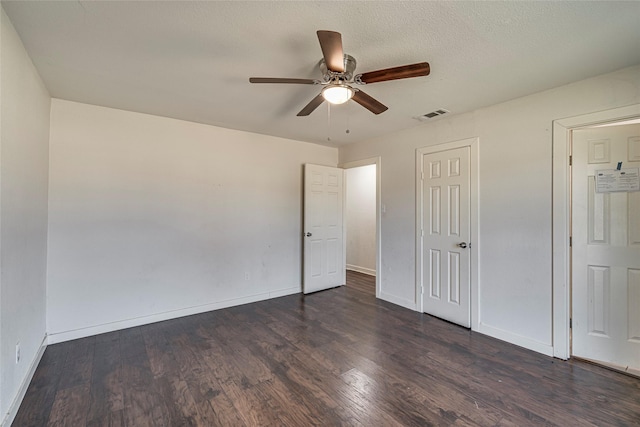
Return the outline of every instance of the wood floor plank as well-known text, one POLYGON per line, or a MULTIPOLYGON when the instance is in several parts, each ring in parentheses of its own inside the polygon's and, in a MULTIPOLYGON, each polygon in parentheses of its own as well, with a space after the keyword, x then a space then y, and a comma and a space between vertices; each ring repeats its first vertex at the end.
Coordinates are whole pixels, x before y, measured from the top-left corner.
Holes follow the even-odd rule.
POLYGON ((205 363, 203 352, 211 348, 206 339, 206 334, 202 325, 194 323, 191 327, 187 326, 175 330, 172 336, 171 345, 182 350, 173 352, 182 377, 186 383, 195 403, 200 420, 200 425, 207 426, 241 426, 246 425, 242 420, 228 397, 224 392, 217 379, 211 375, 211 371, 205 363))
POLYGON ((209 401, 198 403, 198 408, 203 420, 204 426, 247 426, 233 405, 233 404, 226 394, 222 393, 213 397, 209 401))
POLYGON ((77 426, 86 425, 87 413, 85 409, 88 405, 89 401, 88 393, 89 389, 89 385, 80 385, 78 386, 61 389, 56 393, 56 397, 48 420, 47 425, 52 427, 73 426, 77 426))
POLYGON ((59 388, 62 389, 75 387, 81 385, 88 385, 91 380, 91 376, 93 364, 93 354, 87 354, 77 358, 68 360, 63 368, 62 377, 59 384, 59 388))
POLYGON ((135 349, 133 357, 127 357, 123 359, 122 368, 122 377, 125 381, 124 388, 124 407, 125 425, 130 426, 167 426, 166 420, 163 416, 162 410, 163 398, 158 392, 146 353, 139 353, 139 349, 136 345, 131 347, 135 349))
POLYGON ((49 346, 36 370, 14 422, 14 426, 250 426, 306 426, 310 425, 383 426, 629 426, 640 425, 640 380, 577 360, 559 361, 375 298, 375 277, 347 271, 347 286, 309 295, 293 295, 114 332, 49 346))
POLYGON ((55 399, 64 364, 66 357, 68 346, 60 344, 56 346, 51 346, 47 348, 35 373, 30 383, 22 403, 16 415, 13 425, 29 427, 33 427, 46 425, 55 399))
POLYGON ((90 388, 90 406, 87 418, 90 420, 105 418, 110 418, 112 412, 118 412, 124 410, 124 396, 122 372, 120 364, 114 366, 108 371, 104 371, 94 370, 90 388))
POLYGON ((346 281, 348 286, 352 288, 368 294, 375 295, 375 276, 373 276, 351 270, 347 270, 346 273, 347 280, 346 281))
POLYGON ((88 427, 125 427, 124 410, 118 410, 116 411, 110 412, 105 415, 101 417, 94 418, 88 421, 86 425, 88 427))

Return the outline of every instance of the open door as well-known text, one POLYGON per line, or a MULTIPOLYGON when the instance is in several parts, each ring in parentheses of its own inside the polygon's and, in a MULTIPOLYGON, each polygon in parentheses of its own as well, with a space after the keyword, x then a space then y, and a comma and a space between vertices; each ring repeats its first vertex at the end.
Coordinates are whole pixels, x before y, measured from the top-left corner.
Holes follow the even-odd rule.
POLYGON ((343 237, 343 169, 309 164, 305 164, 304 183, 304 235, 303 290, 305 294, 343 285, 345 274, 345 263, 343 237))

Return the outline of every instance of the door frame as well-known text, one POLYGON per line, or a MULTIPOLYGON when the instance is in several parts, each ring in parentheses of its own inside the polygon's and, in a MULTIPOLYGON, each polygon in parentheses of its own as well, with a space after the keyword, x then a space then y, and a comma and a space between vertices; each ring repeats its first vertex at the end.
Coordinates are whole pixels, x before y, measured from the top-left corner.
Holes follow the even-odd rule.
POLYGON ((423 214, 423 205, 422 201, 423 195, 422 177, 423 173, 423 155, 441 152, 464 147, 470 147, 470 241, 472 245, 470 256, 470 291, 471 330, 478 331, 480 322, 480 297, 479 258, 480 249, 479 240, 479 137, 474 137, 461 140, 428 146, 416 149, 416 220, 415 224, 416 248, 415 304, 419 312, 423 313, 423 302, 422 298, 423 286, 422 282, 424 269, 422 256, 423 252, 421 223, 423 214))
POLYGON ((571 169, 568 158, 571 154, 571 131, 574 129, 640 117, 640 103, 628 106, 556 120, 553 121, 552 151, 552 262, 552 327, 553 337, 552 341, 554 357, 566 360, 571 357, 570 339, 571 297, 571 249, 569 245, 569 240, 571 236, 571 169))
MULTIPOLYGON (((376 223, 375 227, 376 237, 376 241, 375 245, 376 249, 375 264, 376 274, 375 278, 376 298, 380 298, 381 292, 381 286, 382 282, 381 277, 381 215, 382 211, 381 192, 381 156, 342 163, 337 166, 338 168, 347 169, 371 165, 376 165, 376 223)), ((346 267, 346 245, 347 231, 346 220, 343 220, 343 243, 344 263, 346 267)), ((346 190, 347 181, 345 177, 343 184, 346 190)), ((343 209, 346 209, 346 200, 343 200, 343 209)), ((346 198, 346 191, 343 191, 343 197, 346 198)))

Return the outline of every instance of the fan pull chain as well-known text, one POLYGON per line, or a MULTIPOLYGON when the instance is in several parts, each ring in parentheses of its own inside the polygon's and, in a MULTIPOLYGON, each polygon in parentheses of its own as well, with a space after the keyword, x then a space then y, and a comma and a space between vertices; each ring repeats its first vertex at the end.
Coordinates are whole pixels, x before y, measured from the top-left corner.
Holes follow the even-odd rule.
POLYGON ((331 128, 331 103, 327 102, 328 113, 327 116, 327 140, 329 143, 331 140, 330 134, 331 128))
POLYGON ((349 128, 350 117, 351 109, 349 108, 347 109, 346 120, 346 128, 345 133, 348 134, 350 133, 350 126, 349 128))

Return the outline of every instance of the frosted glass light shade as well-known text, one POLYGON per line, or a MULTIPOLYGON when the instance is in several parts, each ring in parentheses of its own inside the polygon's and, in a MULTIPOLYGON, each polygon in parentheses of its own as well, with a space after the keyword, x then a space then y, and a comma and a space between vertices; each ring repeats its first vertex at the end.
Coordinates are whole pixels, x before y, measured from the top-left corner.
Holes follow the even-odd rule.
POLYGON ((351 99, 354 93, 353 89, 348 86, 344 85, 332 85, 325 87, 322 91, 322 95, 325 100, 332 104, 341 104, 346 102, 351 99))

